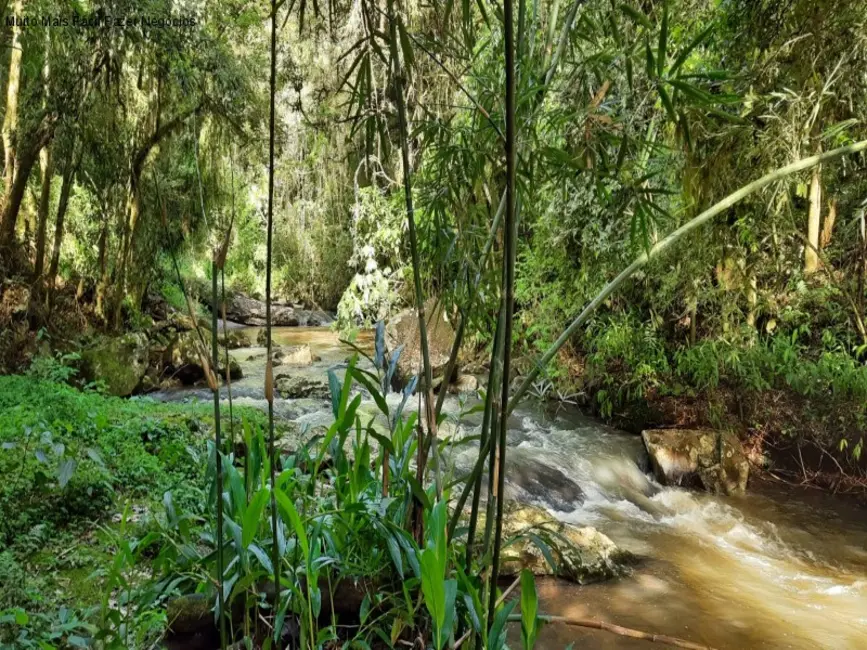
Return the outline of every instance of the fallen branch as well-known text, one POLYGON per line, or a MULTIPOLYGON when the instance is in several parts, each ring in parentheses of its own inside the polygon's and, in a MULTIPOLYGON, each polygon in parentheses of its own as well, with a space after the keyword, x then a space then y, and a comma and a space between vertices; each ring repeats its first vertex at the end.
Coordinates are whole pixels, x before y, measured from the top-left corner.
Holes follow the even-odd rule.
MULTIPOLYGON (((715 650, 710 646, 698 644, 678 638, 665 635, 652 634, 637 630, 597 620, 547 615, 538 615, 539 619, 548 623, 559 623, 567 625, 604 630, 621 636, 650 641, 693 650, 715 650)), ((508 622, 521 622, 520 614, 508 617, 508 622)))

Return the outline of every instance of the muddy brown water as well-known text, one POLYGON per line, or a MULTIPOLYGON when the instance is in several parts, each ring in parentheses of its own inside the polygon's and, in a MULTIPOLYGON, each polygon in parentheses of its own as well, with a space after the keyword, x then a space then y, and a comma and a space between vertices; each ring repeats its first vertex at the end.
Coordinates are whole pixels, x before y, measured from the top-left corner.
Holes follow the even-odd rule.
MULTIPOLYGON (((818 492, 806 492, 758 482, 745 497, 718 497, 656 484, 645 472, 648 463, 639 438, 594 421, 567 407, 557 410, 529 402, 518 409, 509 425, 509 459, 522 471, 510 472, 520 482, 508 481, 510 494, 545 507, 557 518, 573 524, 595 526, 622 547, 643 558, 628 576, 601 584, 578 586, 551 579, 538 579, 541 609, 549 614, 599 619, 653 633, 671 635, 723 649, 867 649, 867 510, 818 492), (583 504, 575 495, 583 491, 583 504)), ((276 367, 275 371, 324 377, 328 368, 342 369, 351 351, 328 328, 274 328, 275 342, 285 345, 309 344, 322 360, 303 370, 276 367)), ((600 631, 551 624, 542 629, 537 648, 564 648, 574 642, 576 648, 648 648, 654 645, 600 631)), ((263 408, 264 348, 247 348, 230 352, 242 366, 245 378, 232 384, 236 402, 263 408)), ((330 404, 320 400, 277 400, 276 415, 305 424, 326 424, 330 419, 330 404)), ((454 424, 463 407, 458 398, 448 397, 444 411, 452 418, 451 432, 471 435, 479 425, 477 415, 454 424)), ((153 394, 160 400, 210 399, 206 390, 184 389, 153 394)), ((478 451, 469 445, 449 459, 455 472, 463 470, 478 451)), ((364 347, 372 346, 372 335, 364 332, 358 342, 364 347)), ((520 630, 513 629, 511 646, 520 647, 520 630)), ((255 342, 258 327, 247 330, 255 342)))

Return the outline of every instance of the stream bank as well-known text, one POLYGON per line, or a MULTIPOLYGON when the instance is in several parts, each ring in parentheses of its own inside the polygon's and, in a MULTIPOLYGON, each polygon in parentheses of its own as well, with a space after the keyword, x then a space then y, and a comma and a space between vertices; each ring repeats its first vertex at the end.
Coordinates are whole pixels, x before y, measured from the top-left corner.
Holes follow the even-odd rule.
MULTIPOLYGON (((641 559, 628 576, 580 588, 554 579, 539 584, 543 609, 550 614, 594 617, 632 627, 706 643, 721 650, 741 648, 861 648, 867 635, 867 557, 863 544, 867 531, 863 510, 819 492, 803 492, 761 483, 745 496, 724 497, 660 485, 650 476, 647 457, 640 438, 588 418, 573 407, 526 402, 512 415, 508 432, 510 469, 507 475, 507 496, 543 507, 559 522, 593 527, 641 559), (564 478, 554 488, 549 481, 533 480, 555 474, 564 478)), ((321 360, 287 373, 320 381, 330 367, 340 372, 351 350, 340 342, 336 334, 325 328, 276 328, 273 339, 280 345, 308 345, 321 360)), ((263 349, 254 347, 229 351, 243 370, 243 378, 232 385, 235 404, 265 409, 263 349)), ((600 648, 646 647, 639 642, 552 624, 544 628, 539 640, 545 648, 561 648, 573 641, 600 648)), ((327 399, 309 398, 276 400, 275 411, 278 417, 301 428, 327 425, 332 417, 327 399)), ((478 413, 456 420, 474 402, 472 395, 447 396, 444 410, 452 436, 472 435, 479 427, 478 413)), ((153 392, 152 397, 164 401, 208 401, 209 391, 192 387, 153 392)), ((477 443, 469 443, 447 458, 452 475, 464 473, 477 454, 477 443)), ((357 343, 370 346, 370 334, 362 333, 357 343)), ((245 330, 253 341, 259 330, 245 330)))

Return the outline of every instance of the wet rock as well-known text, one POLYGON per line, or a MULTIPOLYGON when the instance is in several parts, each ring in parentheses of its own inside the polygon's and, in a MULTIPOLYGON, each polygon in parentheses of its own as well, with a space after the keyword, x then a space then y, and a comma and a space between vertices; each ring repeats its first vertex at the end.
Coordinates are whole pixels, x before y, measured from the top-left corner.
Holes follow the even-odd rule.
POLYGON ((313 362, 313 357, 309 345, 305 344, 296 346, 289 346, 282 349, 282 361, 284 365, 295 366, 310 366, 313 362))
POLYGON ((560 470, 529 457, 516 457, 513 453, 511 460, 507 455, 507 464, 506 475, 508 482, 521 488, 531 500, 543 502, 559 511, 568 512, 573 510, 584 502, 584 494, 579 485, 560 470))
POLYGON ((738 438, 734 433, 700 429, 643 430, 642 435, 656 479, 667 485, 680 485, 702 488, 710 492, 726 494, 742 494, 746 489, 749 471, 749 463, 738 438))
POLYGON ((213 626, 212 598, 205 594, 191 594, 172 599, 167 605, 166 616, 170 631, 177 635, 185 635, 200 631, 204 628, 213 626))
MULTIPOLYGON (((586 584, 609 579, 625 573, 636 560, 634 555, 617 547, 611 539, 592 527, 578 527, 558 521, 541 508, 509 500, 504 504, 503 539, 518 538, 503 550, 500 573, 504 576, 517 576, 524 567, 537 575, 552 575, 580 584, 586 584), (543 542, 554 563, 554 568, 547 560, 544 553, 530 536, 532 534, 543 542)), ((480 520, 479 529, 484 530, 484 522, 480 520)), ((479 520, 485 519, 482 513, 479 520)))
POLYGON ((479 383, 477 378, 473 375, 461 374, 448 386, 448 391, 453 394, 472 393, 478 390, 479 383))
POLYGON ((144 333, 136 332, 121 336, 102 339, 82 352, 82 374, 87 381, 100 381, 104 382, 110 394, 118 396, 129 396, 138 388, 148 368, 149 356, 149 341, 144 333))
MULTIPOLYGON (((271 320, 273 326, 318 326, 327 325, 333 322, 333 318, 324 311, 299 309, 292 306, 278 303, 272 303, 271 320)), ((229 319, 247 325, 262 326, 266 325, 266 306, 264 302, 241 294, 234 294, 228 302, 226 312, 229 319)))
POLYGON ((249 335, 242 331, 236 330, 229 330, 224 335, 221 331, 219 338, 220 345, 228 348, 229 349, 236 349, 250 347, 252 344, 249 335))
MULTIPOLYGON (((201 357, 202 347, 197 332, 191 331, 181 332, 167 351, 167 364, 171 370, 171 374, 184 384, 192 384, 204 379, 205 375, 201 357)), ((235 359, 230 357, 229 366, 230 378, 234 380, 242 378, 243 374, 240 366, 235 359)), ((221 353, 220 357, 221 361, 218 372, 221 378, 225 376, 225 357, 221 353)), ((203 351, 209 355, 210 351, 203 351)))
MULTIPOLYGON (((405 309, 390 319, 386 327, 386 346, 390 354, 400 346, 404 346, 392 382, 392 389, 399 392, 421 368, 422 362, 418 317, 415 309, 405 309)), ((442 377, 450 355, 455 335, 452 325, 447 319, 442 305, 435 298, 429 298, 424 305, 427 322, 427 329, 431 367, 434 379, 442 377)))
POLYGON ((328 383, 325 379, 295 375, 289 375, 281 374, 276 377, 275 382, 275 387, 278 394, 285 399, 310 398, 315 398, 326 399, 330 398, 330 392, 328 383))

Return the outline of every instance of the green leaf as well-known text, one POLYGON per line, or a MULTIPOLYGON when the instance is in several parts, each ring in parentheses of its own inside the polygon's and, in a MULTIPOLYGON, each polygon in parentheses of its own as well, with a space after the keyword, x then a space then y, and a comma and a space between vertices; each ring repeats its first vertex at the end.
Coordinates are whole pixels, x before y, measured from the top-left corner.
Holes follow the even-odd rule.
POLYGON ((414 56, 410 41, 402 18, 398 15, 397 24, 401 48, 404 62, 404 67, 408 75, 409 76, 414 64, 414 56))
POLYGON ((339 380, 333 370, 328 369, 329 386, 334 419, 339 417, 339 409, 341 398, 341 389, 339 380))
POLYGON ((243 515, 242 524, 242 546, 245 550, 254 539, 265 507, 268 502, 270 494, 270 490, 266 487, 258 490, 251 500, 249 505, 243 515))
POLYGON ((381 447, 388 450, 390 454, 394 455, 395 451, 394 446, 391 440, 386 436, 370 428, 367 433, 372 437, 379 443, 381 447))
POLYGON ((664 0, 663 5, 663 15, 659 38, 657 54, 657 73, 660 77, 663 72, 666 59, 667 42, 668 32, 668 4, 667 0, 664 0))
POLYGON ((358 359, 358 355, 352 355, 349 362, 344 379, 344 383, 341 391, 337 414, 336 417, 343 417, 346 412, 346 409, 349 398, 352 380, 352 374, 358 359))
POLYGON ((496 614, 488 636, 489 641, 488 650, 501 650, 505 647, 506 635, 506 624, 509 616, 518 602, 517 600, 512 600, 501 607, 496 614))
POLYGON ((673 123, 677 123, 677 117, 670 97, 662 84, 657 85, 661 101, 670 119, 673 123))
POLYGON ((457 581, 454 579, 445 580, 444 586, 445 596, 445 618, 442 627, 442 637, 447 640, 451 635, 455 617, 455 606, 457 591, 457 581))
POLYGON ((74 472, 77 466, 77 462, 73 459, 67 459, 60 465, 58 476, 58 481, 61 489, 65 488, 71 479, 74 472))
POLYGON ((521 617, 522 637, 525 650, 532 650, 538 633, 538 601, 533 574, 526 568, 522 570, 520 578, 521 586, 521 617))
POLYGON ((396 569, 401 579, 404 579, 404 574, 402 558, 398 542, 394 538, 391 534, 386 531, 383 531, 383 535, 386 541, 387 548, 396 569))
POLYGON ((645 40, 646 73, 649 78, 653 79, 656 75, 656 67, 654 55, 651 48, 649 40, 645 40))
POLYGON ((376 385, 366 376, 363 371, 355 367, 352 372, 354 378, 368 390, 377 406, 382 413, 387 416, 389 415, 389 408, 385 399, 376 385))
POLYGON ((381 320, 376 323, 375 334, 375 349, 374 364, 377 369, 379 369, 383 367, 385 355, 385 326, 384 321, 381 320))
POLYGON ((431 507, 430 499, 421 485, 415 477, 411 476, 407 476, 406 478, 411 488, 413 494, 422 504, 425 509, 429 510, 431 507))
POLYGON ((308 538, 304 527, 291 499, 281 490, 276 490, 276 497, 279 509, 285 521, 287 519, 294 529, 303 553, 306 562, 309 557, 310 552, 308 538))
POLYGON ((668 72, 669 76, 675 76, 686 61, 691 53, 712 33, 716 25, 712 23, 701 32, 685 47, 680 52, 668 72))
POLYGON ((86 451, 87 456, 95 463, 99 466, 104 469, 105 465, 104 461, 99 453, 95 448, 89 447, 86 451))
POLYGON ((626 4, 621 4, 620 9, 635 22, 643 26, 648 30, 652 30, 653 28, 652 24, 647 16, 643 13, 626 4))

